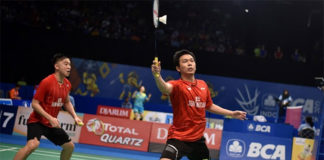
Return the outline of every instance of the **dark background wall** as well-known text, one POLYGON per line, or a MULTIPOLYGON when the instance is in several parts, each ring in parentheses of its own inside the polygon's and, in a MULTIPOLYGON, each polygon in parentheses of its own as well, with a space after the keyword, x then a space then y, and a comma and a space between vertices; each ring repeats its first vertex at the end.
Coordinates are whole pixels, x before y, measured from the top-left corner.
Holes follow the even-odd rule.
MULTIPOLYGON (((168 14, 169 19, 167 25, 160 24, 160 30, 164 33, 159 35, 158 44, 158 53, 164 69, 174 69, 172 62, 172 55, 177 49, 188 48, 197 54, 198 73, 258 80, 311 86, 315 85, 314 76, 324 76, 323 53, 323 7, 322 3, 313 4, 307 1, 283 3, 260 3, 231 1, 231 3, 207 1, 200 2, 194 1, 161 1, 161 12, 168 14), (237 41, 244 45, 246 55, 224 54, 202 50, 192 47, 191 43, 186 43, 177 47, 170 45, 171 34, 176 30, 191 33, 188 37, 204 30, 214 34, 215 31, 207 27, 210 22, 201 29, 200 22, 205 18, 211 17, 214 9, 210 5, 215 5, 217 10, 224 13, 219 15, 230 15, 231 19, 226 21, 226 25, 219 27, 214 26, 234 39, 233 44, 237 41), (272 56, 275 47, 279 45, 284 49, 286 54, 284 59, 279 61, 272 58, 257 58, 253 56, 253 50, 256 45, 266 43, 268 48, 268 55, 272 56), (305 63, 292 62, 289 58, 295 48, 300 48, 307 59, 305 63), (190 12, 196 13, 196 18, 188 16, 190 12), (319 42, 319 49, 315 50, 313 46, 319 42), (245 8, 249 9, 249 14, 243 12, 245 8), (310 15, 312 24, 308 26, 310 15), (188 25, 178 25, 182 21, 188 25)), ((96 11, 98 6, 102 10, 102 1, 89 5, 90 2, 78 2, 77 5, 62 1, 58 2, 43 2, 35 1, 22 3, 17 1, 11 2, 6 1, 2 9, 1 32, 1 74, 0 81, 14 83, 23 77, 30 84, 36 84, 44 77, 53 72, 50 59, 55 52, 62 52, 72 57, 76 57, 125 64, 149 67, 154 57, 154 30, 151 18, 151 1, 136 1, 136 15, 143 15, 141 23, 129 21, 124 22, 125 27, 131 26, 135 34, 141 38, 139 42, 130 38, 108 38, 100 36, 92 36, 73 29, 64 29, 55 27, 56 19, 49 19, 47 25, 33 25, 22 20, 14 20, 6 18, 6 13, 11 10, 17 10, 22 6, 27 6, 24 10, 28 13, 29 2, 43 12, 49 8, 45 15, 51 15, 51 5, 59 8, 63 5, 67 8, 78 7, 96 11)), ((128 16, 116 11, 123 8, 123 4, 129 1, 109 1, 106 10, 109 14, 121 14, 121 16, 128 16)))

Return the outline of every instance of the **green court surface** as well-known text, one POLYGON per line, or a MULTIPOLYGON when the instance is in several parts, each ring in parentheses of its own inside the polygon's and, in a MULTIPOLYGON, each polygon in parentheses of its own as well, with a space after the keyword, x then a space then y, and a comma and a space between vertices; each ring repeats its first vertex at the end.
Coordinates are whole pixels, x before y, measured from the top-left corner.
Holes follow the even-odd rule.
MULTIPOLYGON (((56 160, 60 159, 60 150, 52 149, 39 148, 33 152, 28 158, 28 160, 56 160)), ((0 159, 5 160, 12 160, 14 156, 19 149, 23 147, 22 145, 0 143, 0 159)), ((89 154, 74 152, 72 156, 71 160, 130 160, 128 159, 119 158, 104 156, 89 154)))

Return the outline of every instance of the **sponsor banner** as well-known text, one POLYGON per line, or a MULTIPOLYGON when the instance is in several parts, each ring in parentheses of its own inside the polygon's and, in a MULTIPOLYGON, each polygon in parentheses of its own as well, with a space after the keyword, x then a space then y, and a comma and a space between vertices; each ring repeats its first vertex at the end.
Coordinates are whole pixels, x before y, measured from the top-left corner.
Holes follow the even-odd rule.
POLYGON ((169 124, 163 124, 153 123, 151 133, 150 140, 150 144, 151 142, 165 144, 167 140, 168 132, 168 130, 171 125, 169 124))
POLYGON ((313 156, 312 153, 314 144, 314 140, 312 139, 308 139, 304 138, 294 137, 293 140, 293 146, 291 160, 311 160, 313 156))
POLYGON ((169 115, 168 116, 167 114, 165 123, 168 124, 173 124, 173 114, 169 115))
MULTIPOLYGON (((323 104, 323 94, 318 88, 314 87, 293 85, 234 78, 199 74, 195 74, 197 79, 203 79, 207 84, 214 102, 221 106, 226 106, 230 110, 243 110, 252 115, 262 115, 266 117, 276 118, 278 105, 276 100, 283 91, 283 89, 287 89, 292 97, 292 106, 303 106, 303 116, 308 115, 313 117, 316 128, 320 128, 319 122, 320 118, 321 108, 323 104)), ((72 58, 73 67, 75 76, 71 76, 73 82, 78 82, 73 85, 74 90, 72 94, 83 96, 87 96, 95 98, 117 99, 122 100, 133 93, 141 84, 145 84, 146 90, 153 95, 147 105, 154 104, 162 104, 165 106, 155 107, 156 111, 170 111, 170 105, 168 97, 161 93, 152 79, 150 68, 119 64, 75 58, 72 58)), ((166 81, 180 78, 178 72, 174 70, 165 70, 160 74, 165 77, 166 81)), ((88 106, 86 104, 84 108, 88 106)))
POLYGON ((103 146, 118 148, 128 149, 133 150, 146 151, 148 150, 148 146, 151 129, 152 123, 116 118, 109 117, 97 115, 84 114, 83 120, 86 126, 82 128, 79 142, 82 143, 103 146))
POLYGON ((275 123, 259 122, 248 120, 243 121, 235 119, 224 119, 224 129, 225 131, 236 132, 244 133, 259 134, 269 136, 278 137, 289 138, 293 137, 294 131, 294 130, 293 126, 287 124, 275 123))
MULTIPOLYGON (((171 124, 173 123, 173 114, 171 113, 158 112, 148 111, 144 111, 143 116, 144 114, 144 121, 156 122, 160 123, 171 124)), ((206 128, 217 129, 223 130, 224 120, 222 119, 206 118, 206 128)), ((131 114, 131 119, 133 119, 134 115, 134 113, 131 114)))
POLYGON ((132 110, 127 108, 123 108, 110 106, 98 105, 97 109, 97 113, 95 114, 100 115, 112 117, 115 117, 129 119, 130 117, 131 112, 132 110))
MULTIPOLYGON (((161 123, 165 123, 167 120, 168 115, 174 115, 171 113, 167 113, 161 112, 149 111, 145 110, 143 113, 143 121, 152 122, 161 123)), ((134 119, 135 116, 133 112, 132 111, 130 118, 130 119, 134 119)))
POLYGON ((17 107, 4 105, 0 105, 0 133, 11 134, 12 134, 15 121, 17 111, 17 107))
MULTIPOLYGON (((76 124, 74 119, 73 118, 68 112, 64 111, 60 111, 60 113, 58 115, 58 119, 60 123, 61 127, 62 128, 63 128, 70 137, 74 143, 75 142, 78 144, 81 131, 81 127, 76 124)), ((83 117, 83 114, 81 114, 77 113, 77 115, 82 121, 83 117)), ((83 127, 85 127, 84 125, 83 127)))
POLYGON ((288 138, 280 138, 261 135, 235 132, 231 132, 223 131, 222 144, 221 142, 220 159, 223 160, 240 160, 244 159, 249 160, 253 159, 254 160, 265 160, 269 159, 282 160, 287 160, 291 159, 292 144, 292 140, 288 138))
POLYGON ((14 135, 27 136, 27 121, 29 117, 29 116, 33 110, 32 108, 20 107, 18 107, 16 119, 13 132, 14 135))
POLYGON ((205 139, 206 137, 206 143, 208 148, 211 149, 219 150, 220 148, 221 142, 220 144, 222 137, 222 130, 214 129, 210 129, 206 128, 204 134, 205 139))
POLYGON ((294 128, 298 129, 298 128, 301 123, 302 110, 302 106, 289 106, 291 107, 287 107, 286 112, 286 116, 285 123, 290 124, 294 126, 294 128))
MULTIPOLYGON (((150 139, 149 152, 162 152, 165 144, 167 140, 168 132, 168 130, 171 125, 169 124, 167 124, 153 123, 152 128, 150 139)), ((207 127, 204 133, 204 136, 206 140, 207 147, 209 148, 211 157, 213 158, 217 158, 219 153, 221 138, 222 134, 222 130, 214 129, 209 129, 207 127)))
POLYGON ((222 119, 216 119, 210 118, 206 118, 206 128, 215 129, 223 130, 224 120, 222 119))
POLYGON ((12 100, 8 98, 0 98, 0 105, 8 105, 12 106, 13 104, 12 100))
MULTIPOLYGON (((67 133, 70 137, 73 142, 78 142, 81 130, 81 129, 82 128, 75 124, 75 122, 71 115, 68 112, 64 111, 60 111, 60 112, 57 117, 59 121, 61 126, 67 133)), ((13 132, 14 135, 27 136, 27 121, 29 117, 29 116, 33 110, 32 108, 20 107, 18 107, 16 119, 14 127, 13 132)), ((83 114, 81 114, 77 113, 77 114, 82 121, 83 114)), ((45 137, 43 136, 41 137, 45 139, 45 137)))
POLYGON ((13 106, 20 106, 27 107, 31 107, 31 102, 33 101, 29 100, 17 100, 13 99, 12 102, 13 102, 13 106))

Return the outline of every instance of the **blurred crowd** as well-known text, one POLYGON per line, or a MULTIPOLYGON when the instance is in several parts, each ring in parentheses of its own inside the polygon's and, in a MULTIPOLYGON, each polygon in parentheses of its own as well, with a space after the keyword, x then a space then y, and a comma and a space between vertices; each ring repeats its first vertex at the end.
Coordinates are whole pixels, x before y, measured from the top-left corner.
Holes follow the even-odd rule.
MULTIPOLYGON (((84 34, 90 36, 98 36, 110 39, 130 40, 138 42, 145 41, 151 41, 154 37, 154 29, 152 21, 152 5, 150 1, 100 1, 92 2, 72 1, 68 2, 64 1, 46 2, 46 3, 27 1, 15 1, 15 3, 6 2, 1 6, 2 20, 14 23, 18 23, 50 30, 59 30, 67 32, 75 32, 84 34)), ((319 48, 319 44, 314 44, 314 48, 306 50, 297 46, 290 48, 285 47, 283 50, 283 44, 267 44, 259 42, 261 44, 249 44, 233 33, 231 28, 236 27, 242 27, 233 25, 233 14, 215 6, 211 6, 207 3, 203 3, 187 5, 182 1, 178 1, 175 5, 173 1, 168 1, 167 9, 168 19, 167 27, 161 24, 157 31, 157 37, 160 42, 175 48, 186 48, 207 53, 220 54, 243 55, 254 56, 258 58, 269 58, 277 60, 287 59, 294 62, 307 63, 307 54, 314 49, 319 48), (186 9, 182 10, 185 5, 186 9)))

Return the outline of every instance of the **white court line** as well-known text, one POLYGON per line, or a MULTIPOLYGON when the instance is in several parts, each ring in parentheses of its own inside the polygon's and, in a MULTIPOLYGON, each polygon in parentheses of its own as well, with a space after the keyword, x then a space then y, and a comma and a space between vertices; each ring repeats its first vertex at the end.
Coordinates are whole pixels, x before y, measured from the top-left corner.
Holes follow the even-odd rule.
MULTIPOLYGON (((73 157, 80 157, 77 159, 84 158, 90 158, 92 160, 111 160, 113 159, 102 158, 92 157, 83 155, 79 155, 73 154, 72 155, 72 159, 74 159, 73 157)), ((31 154, 35 154, 47 156, 51 156, 52 155, 48 155, 40 154, 42 153, 53 154, 53 157, 54 156, 57 157, 58 157, 60 156, 56 156, 55 155, 55 154, 60 155, 60 151, 59 153, 55 152, 47 151, 37 150, 35 151, 31 154), (41 152, 39 153, 37 152, 41 152)), ((12 146, 0 145, 0 147, 10 147, 12 146)), ((11 150, 7 150, 10 151, 16 149, 20 149, 18 148, 12 148, 11 150)), ((95 155, 98 156, 100 155, 95 155)))
MULTIPOLYGON (((111 159, 104 158, 94 157, 82 155, 72 154, 72 157, 89 158, 95 160, 113 160, 111 159)), ((53 152, 55 153, 51 152, 38 150, 35 151, 37 152, 46 153, 55 154, 59 154, 61 153, 53 152)), ((98 156, 100 155, 95 155, 98 156)))
POLYGON ((0 147, 12 147, 12 146, 0 145, 0 147))
POLYGON ((0 150, 0 152, 13 150, 18 149, 14 147, 13 148, 3 149, 0 150))
MULTIPOLYGON (((83 155, 72 154, 72 158, 73 157, 88 158, 96 160, 103 160, 103 158, 92 157, 83 155)), ((45 151, 39 150, 34 151, 37 152, 46 153, 55 154, 59 154, 60 156, 60 151, 59 153, 55 152, 45 151)), ((104 160, 111 160, 113 159, 108 159, 104 158, 104 160)), ((96 156, 98 156, 97 154, 96 156)))
MULTIPOLYGON (((53 157, 59 159, 60 156, 58 155, 53 155, 43 154, 35 152, 33 152, 32 155, 38 155, 48 157, 53 157)), ((73 158, 70 159, 81 160, 90 160, 88 159, 74 158, 73 158)))

